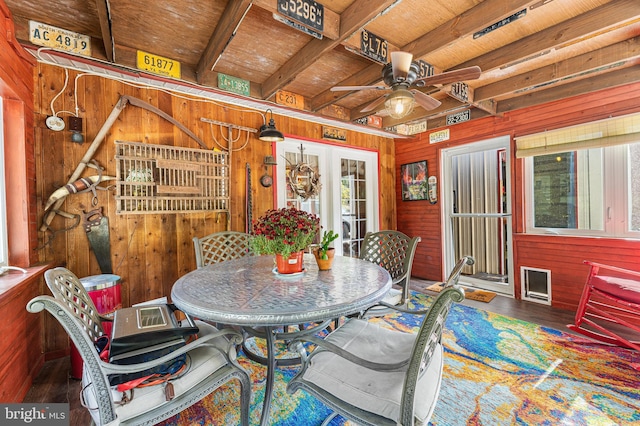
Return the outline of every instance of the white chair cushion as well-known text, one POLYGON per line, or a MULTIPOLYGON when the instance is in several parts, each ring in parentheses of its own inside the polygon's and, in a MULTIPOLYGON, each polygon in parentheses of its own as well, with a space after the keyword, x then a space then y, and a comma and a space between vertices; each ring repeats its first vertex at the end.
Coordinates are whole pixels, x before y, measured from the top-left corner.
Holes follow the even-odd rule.
POLYGON ((393 288, 389 290, 389 291, 383 299, 383 303, 384 302, 391 305, 399 305, 402 299, 402 290, 394 288, 393 288))
MULTIPOLYGON (((403 389, 405 372, 377 372, 352 363, 330 352, 322 352, 312 358, 310 365, 304 375, 304 379, 315 384, 352 405, 390 419, 394 421, 398 420, 403 389)), ((359 319, 352 319, 327 337, 327 340, 360 357, 370 361, 386 363, 396 363, 409 356, 417 335, 387 329, 375 324, 359 319)), ((414 415, 418 423, 425 423, 430 416, 439 394, 443 363, 443 349, 439 343, 428 368, 419 379, 415 398, 414 415)))
MULTIPOLYGON (((225 357, 217 350, 209 346, 202 346, 187 353, 187 371, 180 378, 170 381, 174 386, 175 399, 200 383, 204 379, 223 366, 227 364, 225 357)), ((123 422, 131 418, 153 410, 166 403, 164 383, 147 387, 135 388, 133 392, 133 400, 125 405, 115 407, 119 422, 123 422)), ((95 391, 88 381, 90 377, 83 375, 84 398, 96 425, 100 425, 98 410, 90 408, 96 407, 95 391)), ((201 336, 218 331, 215 327, 203 322, 197 321, 200 331, 197 335, 201 336)), ((227 339, 222 336, 212 340, 221 348, 226 348, 228 343, 227 339)), ((113 386, 115 399, 117 401, 121 398, 113 386)))
MULTIPOLYGON (((187 374, 185 374, 179 378, 171 381, 173 385, 175 397, 178 397, 201 382, 201 381, 226 364, 226 360, 220 352, 211 347, 203 346, 188 352, 187 374)), ((154 409, 166 402, 164 385, 151 386, 135 389, 133 401, 116 409, 119 419, 123 421, 129 418, 154 409)), ((201 322, 197 322, 200 329, 199 337, 218 330, 212 326, 201 322)), ((222 348, 226 348, 227 343, 227 339, 221 337, 213 340, 222 348)))

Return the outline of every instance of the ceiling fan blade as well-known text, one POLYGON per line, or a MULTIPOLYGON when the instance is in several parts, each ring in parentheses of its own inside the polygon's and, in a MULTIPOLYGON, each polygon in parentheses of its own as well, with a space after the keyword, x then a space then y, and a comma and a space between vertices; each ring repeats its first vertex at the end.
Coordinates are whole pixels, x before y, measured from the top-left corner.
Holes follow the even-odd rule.
POLYGON ((416 80, 416 82, 422 82, 426 85, 442 84, 446 84, 459 81, 471 80, 478 79, 481 74, 481 69, 477 66, 470 67, 446 72, 422 78, 416 80))
POLYGON ((399 78, 406 79, 410 68, 413 56, 411 53, 399 51, 394 51, 396 52, 391 52, 391 58, 393 77, 395 81, 399 78))
POLYGON ((428 111, 436 108, 441 105, 440 101, 418 90, 410 90, 414 96, 416 102, 423 108, 428 111))
POLYGON ((372 102, 365 107, 359 111, 364 113, 369 112, 373 110, 380 104, 385 101, 387 95, 383 95, 372 102))
POLYGON ((335 86, 330 89, 330 91, 346 91, 367 90, 385 90, 389 89, 388 87, 384 86, 335 86))

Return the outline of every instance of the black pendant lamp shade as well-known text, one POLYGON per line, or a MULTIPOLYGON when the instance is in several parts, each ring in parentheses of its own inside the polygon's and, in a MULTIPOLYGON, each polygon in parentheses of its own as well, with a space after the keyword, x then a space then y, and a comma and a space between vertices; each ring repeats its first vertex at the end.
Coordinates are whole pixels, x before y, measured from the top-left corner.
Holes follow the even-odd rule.
POLYGON ((273 118, 273 113, 269 108, 266 112, 270 112, 270 118, 269 123, 261 126, 259 130, 260 131, 259 138, 260 140, 270 142, 277 142, 282 141, 285 139, 282 133, 276 129, 275 122, 273 118))

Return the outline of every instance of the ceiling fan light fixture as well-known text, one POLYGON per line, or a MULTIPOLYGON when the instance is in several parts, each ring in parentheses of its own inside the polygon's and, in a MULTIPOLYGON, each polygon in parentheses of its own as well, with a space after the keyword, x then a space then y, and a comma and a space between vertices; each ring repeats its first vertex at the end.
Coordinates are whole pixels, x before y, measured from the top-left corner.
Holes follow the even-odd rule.
POLYGON ((273 118, 273 113, 271 109, 265 111, 270 113, 270 119, 268 124, 266 123, 261 126, 259 130, 259 139, 263 141, 270 142, 277 142, 284 141, 284 136, 281 132, 276 129, 275 122, 273 118))
POLYGON ((413 111, 415 104, 415 100, 413 94, 408 90, 400 88, 402 89, 397 89, 388 95, 385 101, 385 107, 387 112, 392 118, 399 119, 405 117, 413 111))

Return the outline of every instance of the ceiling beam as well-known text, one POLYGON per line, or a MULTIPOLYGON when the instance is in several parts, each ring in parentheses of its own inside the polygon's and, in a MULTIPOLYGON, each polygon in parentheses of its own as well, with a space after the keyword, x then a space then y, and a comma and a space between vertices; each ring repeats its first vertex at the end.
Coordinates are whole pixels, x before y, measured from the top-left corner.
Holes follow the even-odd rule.
POLYGON ((109 0, 95 0, 95 4, 97 12, 101 33, 103 43, 107 60, 110 62, 115 62, 115 45, 111 25, 111 19, 109 9, 109 0))
POLYGON ((365 0, 355 0, 340 16, 340 30, 338 38, 333 40, 327 38, 319 39, 312 39, 308 44, 263 82, 262 87, 263 91, 262 95, 263 99, 268 99, 283 87, 291 82, 299 73, 312 66, 321 56, 339 45, 357 31, 387 9, 391 5, 397 2, 397 0, 388 0, 376 2, 365 0))
POLYGON ((235 0, 228 2, 202 55, 196 68, 197 81, 202 84, 205 78, 205 74, 213 70, 217 62, 223 53, 229 43, 233 38, 239 26, 252 4, 252 0, 235 0))
POLYGON ((522 96, 498 102, 498 112, 502 113, 541 104, 560 100, 584 94, 640 81, 640 64, 635 66, 614 71, 604 75, 600 75, 545 90, 539 91, 534 94, 528 93, 522 96))
POLYGON ((593 36, 601 34, 603 30, 622 27, 623 22, 629 24, 640 20, 640 2, 636 0, 614 0, 609 3, 589 11, 583 14, 526 37, 483 55, 473 58, 455 68, 462 68, 475 65, 480 66, 483 71, 494 69, 516 62, 520 62, 523 58, 536 57, 548 50, 553 49, 559 50, 563 47, 585 40, 593 36))
MULTIPOLYGON (((496 106, 497 113, 503 114, 510 105, 527 106, 541 102, 533 93, 544 92, 544 96, 550 101, 577 94, 573 90, 580 90, 584 93, 592 92, 615 85, 625 84, 611 79, 609 74, 614 73, 625 82, 632 82, 640 79, 638 64, 640 60, 640 37, 611 45, 604 48, 550 65, 482 87, 475 89, 473 102, 469 106, 481 107, 477 104, 501 97, 496 106), (583 80, 589 81, 589 89, 584 89, 582 84, 576 84, 583 80), (629 74, 620 70, 631 67, 636 71, 629 74)), ((468 106, 448 99, 439 108, 429 111, 417 108, 413 113, 401 119, 383 119, 383 126, 388 127, 425 118, 431 120, 454 112, 456 108, 460 109, 468 106)))
POLYGON ((640 58, 640 36, 620 42, 549 65, 484 86, 475 89, 474 93, 476 101, 489 99, 510 97, 526 91, 530 92, 547 88, 548 82, 561 81, 571 78, 572 83, 582 75, 586 78, 590 77, 599 70, 610 71, 614 68, 633 66, 633 61, 640 58))
MULTIPOLYGON (((445 47, 459 38, 470 36, 477 31, 525 8, 540 0, 485 0, 485 1, 443 24, 437 28, 402 47, 402 51, 410 52, 417 58, 445 47)), ((354 85, 370 85, 381 81, 381 68, 379 64, 373 64, 358 73, 364 75, 374 75, 371 79, 354 81, 355 75, 335 85, 343 86, 354 85)), ((333 92, 326 90, 310 100, 309 104, 312 110, 316 111, 329 104, 349 96, 350 92, 333 92)))

